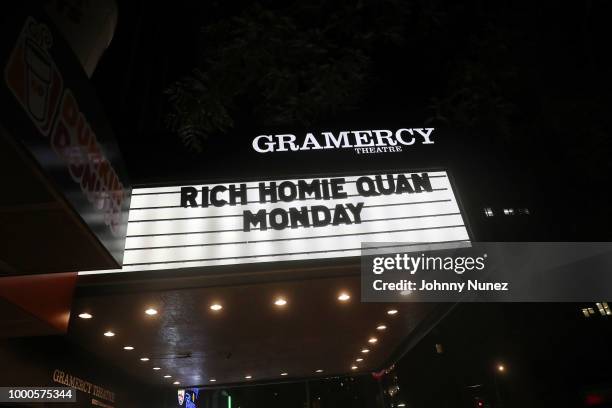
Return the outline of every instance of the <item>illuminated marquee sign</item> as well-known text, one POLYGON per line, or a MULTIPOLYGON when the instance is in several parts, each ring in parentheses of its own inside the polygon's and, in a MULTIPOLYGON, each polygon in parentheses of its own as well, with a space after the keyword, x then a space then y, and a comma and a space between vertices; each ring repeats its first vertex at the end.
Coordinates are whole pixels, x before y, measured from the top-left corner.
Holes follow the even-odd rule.
POLYGON ((294 134, 260 135, 254 138, 252 144, 253 149, 259 153, 281 152, 311 150, 340 149, 353 148, 357 154, 362 154, 396 152, 402 152, 402 149, 417 144, 434 144, 432 137, 433 128, 401 128, 396 130, 365 130, 332 132, 322 132, 318 135, 311 132, 305 134, 301 141, 294 134))
POLYGON ((370 174, 341 177, 325 177, 133 189, 123 271, 135 271, 285 261, 292 261, 360 256, 361 242, 399 242, 461 244, 469 243, 469 236, 447 174, 443 171, 370 174))

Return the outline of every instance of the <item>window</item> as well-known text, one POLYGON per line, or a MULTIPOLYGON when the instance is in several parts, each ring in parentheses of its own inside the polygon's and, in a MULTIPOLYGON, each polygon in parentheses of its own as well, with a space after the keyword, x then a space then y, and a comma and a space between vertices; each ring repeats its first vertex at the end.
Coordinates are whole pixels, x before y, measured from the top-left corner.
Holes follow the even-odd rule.
POLYGON ((504 209, 503 210, 504 214, 507 215, 514 215, 514 209, 512 208, 506 208, 504 209))
POLYGON ((612 313, 607 303, 608 302, 600 302, 596 303, 597 308, 600 314, 600 315, 604 316, 612 314, 612 313))
POLYGON ((484 212, 487 217, 491 217, 495 215, 494 214, 492 208, 488 207, 486 207, 485 209, 484 207, 484 212))

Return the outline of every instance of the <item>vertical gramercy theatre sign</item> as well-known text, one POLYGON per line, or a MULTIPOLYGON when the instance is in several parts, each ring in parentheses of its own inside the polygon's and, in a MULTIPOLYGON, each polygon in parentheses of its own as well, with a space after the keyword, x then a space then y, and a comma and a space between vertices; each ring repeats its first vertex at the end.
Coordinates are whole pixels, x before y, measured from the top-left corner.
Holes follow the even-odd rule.
POLYGON ((390 152, 401 152, 403 147, 419 144, 435 144, 431 138, 434 128, 401 128, 394 131, 385 129, 379 130, 365 130, 332 132, 322 132, 316 135, 310 131, 300 140, 293 134, 260 135, 254 138, 252 143, 253 149, 259 153, 282 152, 292 151, 353 148, 357 154, 383 153, 390 152))

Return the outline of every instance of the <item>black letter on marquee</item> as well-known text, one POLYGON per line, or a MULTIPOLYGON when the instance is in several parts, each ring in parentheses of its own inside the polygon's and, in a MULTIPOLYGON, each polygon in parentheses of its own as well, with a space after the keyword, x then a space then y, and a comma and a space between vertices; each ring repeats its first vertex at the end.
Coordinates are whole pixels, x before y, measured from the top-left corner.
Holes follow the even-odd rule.
POLYGON ((262 203, 266 203, 266 196, 268 195, 270 196, 270 200, 273 204, 277 202, 276 182, 270 182, 270 187, 266 187, 265 183, 261 182, 263 183, 259 183, 259 202, 262 203))
POLYGON ((329 181, 326 179, 325 178, 322 182, 322 186, 323 198, 324 200, 328 200, 330 199, 329 186, 329 181))
POLYGON ((412 193, 414 193, 414 189, 412 187, 404 174, 399 174, 398 177, 397 181, 396 194, 401 194, 405 192, 412 193))
POLYGON ((293 229, 298 227, 298 222, 305 227, 310 227, 308 207, 303 206, 299 209, 291 207, 289 210, 291 222, 291 228, 293 229))
POLYGON ((321 196, 320 179, 314 179, 310 184, 304 180, 298 180, 299 196, 300 201, 306 199, 306 195, 310 195, 315 194, 315 199, 320 200, 321 196))
POLYGON ((347 193, 343 191, 343 189, 345 182, 345 178, 333 178, 335 179, 331 179, 332 197, 335 199, 342 199, 347 198, 348 194, 347 193))
POLYGON ((217 185, 211 189, 211 194, 210 198, 211 204, 215 206, 216 207, 221 207, 227 204, 227 201, 223 199, 218 199, 216 194, 221 193, 227 191, 227 187, 226 187, 222 185, 217 185))
POLYGON ((240 196, 240 204, 243 205, 247 204, 247 188, 246 184, 240 184, 240 189, 239 187, 238 191, 234 184, 230 185, 229 193, 230 205, 234 206, 235 204, 236 206, 236 197, 240 196))
POLYGON ((247 210, 243 211, 243 231, 246 232, 251 231, 251 223, 255 228, 259 224, 261 224, 260 230, 264 231, 267 230, 266 219, 266 213, 264 209, 260 209, 254 216, 251 211, 247 210))
POLYGON ((335 208, 332 224, 332 225, 347 224, 351 224, 351 220, 342 204, 337 204, 335 208))
POLYGON ((287 227, 288 223, 288 214, 284 209, 280 208, 276 208, 269 213, 269 218, 271 227, 276 230, 281 230, 287 227), (279 215, 281 219, 279 223, 277 220, 277 215, 279 215))
POLYGON ((361 217, 360 215, 363 208, 364 203, 363 202, 359 202, 355 207, 352 203, 347 203, 346 206, 352 213, 354 218, 353 223, 358 224, 362 223, 361 222, 361 217))
POLYGON ((278 189, 278 195, 281 201, 290 202, 295 200, 297 195, 296 187, 294 183, 290 181, 285 181, 280 183, 278 189), (289 189, 289 194, 286 194, 286 189, 289 189))
POLYGON ((186 208, 189 204, 189 207, 197 207, 197 203, 196 199, 198 193, 196 187, 181 187, 181 197, 180 202, 181 206, 186 208))
POLYGON ((415 188, 416 192, 421 192, 424 190, 423 189, 428 192, 432 192, 433 190, 427 173, 421 173, 421 175, 415 174, 411 174, 411 178, 415 188))
POLYGON ((325 206, 312 206, 311 208, 313 223, 313 227, 328 226, 331 220, 330 210, 325 206), (321 211, 324 217, 321 219, 319 215, 321 211))
POLYGON ((361 176, 363 177, 358 178, 356 182, 356 187, 359 194, 365 197, 381 195, 376 190, 373 180, 366 176, 361 176), (367 189, 368 190, 364 189, 364 185, 367 185, 367 189))
POLYGON ((377 175, 375 178, 376 180, 376 184, 379 192, 385 195, 389 195, 394 193, 395 189, 395 182, 393 176, 394 175, 388 174, 387 176, 388 188, 385 188, 384 185, 383 180, 381 175, 377 175))
POLYGON ((203 186, 201 192, 202 195, 201 204, 202 207, 207 208, 209 205, 209 189, 207 186, 203 186))

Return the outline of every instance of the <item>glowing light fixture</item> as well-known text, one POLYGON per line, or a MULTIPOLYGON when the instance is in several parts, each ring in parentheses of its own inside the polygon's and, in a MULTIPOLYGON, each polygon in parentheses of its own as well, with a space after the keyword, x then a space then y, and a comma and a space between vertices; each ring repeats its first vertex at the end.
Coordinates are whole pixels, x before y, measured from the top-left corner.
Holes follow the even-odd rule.
POLYGON ((215 303, 210 306, 210 309, 214 311, 218 311, 222 309, 223 307, 222 305, 218 303, 215 303))
POLYGON ((343 292, 338 296, 338 300, 342 301, 344 302, 349 300, 350 299, 350 295, 348 293, 344 292, 343 292))
POLYGON ((159 312, 155 309, 153 308, 149 308, 145 310, 145 313, 150 316, 153 316, 157 314, 159 312))
POLYGON ((91 319, 93 316, 89 313, 85 312, 78 315, 78 317, 82 319, 91 319))
POLYGON ((115 336, 115 333, 111 331, 106 331, 104 334, 104 336, 108 337, 112 337, 115 336))

